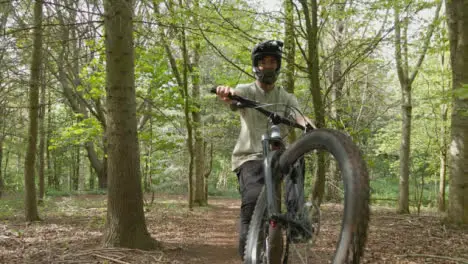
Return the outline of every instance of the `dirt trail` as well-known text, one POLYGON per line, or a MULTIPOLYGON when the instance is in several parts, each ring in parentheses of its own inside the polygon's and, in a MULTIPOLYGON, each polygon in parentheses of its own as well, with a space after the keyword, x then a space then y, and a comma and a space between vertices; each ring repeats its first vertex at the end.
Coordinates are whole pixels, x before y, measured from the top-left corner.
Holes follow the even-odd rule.
POLYGON ((220 263, 224 263, 228 264, 241 262, 237 252, 238 230, 239 201, 235 200, 217 199, 211 199, 209 208, 204 208, 198 209, 193 212, 188 212, 187 215, 171 215, 163 216, 163 221, 150 221, 149 229, 154 230, 159 234, 156 238, 170 247, 177 247, 178 249, 166 251, 169 259, 180 261, 182 263, 211 263, 215 264, 220 263))
MULTIPOLYGON (((186 199, 180 196, 171 196, 157 197, 158 202, 151 206, 146 213, 148 229, 152 236, 162 243, 163 249, 151 251, 145 251, 126 249, 105 249, 100 247, 105 215, 105 196, 91 196, 93 197, 65 198, 60 201, 56 201, 56 205, 65 208, 61 211, 57 209, 41 215, 45 221, 28 225, 24 224, 20 213, 15 217, 0 220, 0 263, 16 264, 35 263, 110 263, 167 263, 178 264, 182 263, 207 264, 212 263, 241 264, 237 253, 237 224, 239 212, 239 201, 235 199, 210 199, 210 206, 188 211, 185 205, 186 199), (73 199, 80 199, 87 207, 72 207, 73 199)), ((396 215, 393 209, 373 208, 365 257, 362 263, 401 263, 405 264, 424 263, 468 263, 468 229, 443 225, 440 217, 426 213, 424 216, 406 216, 396 215)))

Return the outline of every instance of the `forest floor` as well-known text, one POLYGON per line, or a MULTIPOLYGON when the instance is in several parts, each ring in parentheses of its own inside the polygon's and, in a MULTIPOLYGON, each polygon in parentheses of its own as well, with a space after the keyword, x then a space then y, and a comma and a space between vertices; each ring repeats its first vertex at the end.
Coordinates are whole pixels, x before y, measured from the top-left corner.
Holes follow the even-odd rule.
MULTIPOLYGON (((133 263, 193 263, 198 264, 207 263, 241 263, 237 255, 237 224, 240 204, 238 199, 210 198, 210 205, 189 211, 186 206, 186 200, 183 196, 163 195, 157 196, 155 202, 146 208, 146 222, 149 231, 154 238, 161 242, 162 248, 151 251, 146 251, 127 249, 101 248, 102 232, 104 227, 106 207, 104 195, 83 195, 68 197, 57 197, 46 200, 46 205, 40 208, 40 215, 44 221, 25 224, 21 206, 22 202, 21 197, 7 197, 11 202, 2 201, 0 211, 0 263, 118 263, 122 264, 133 263)), ((365 255, 363 263, 468 263, 468 229, 464 228, 447 226, 437 214, 428 212, 417 215, 396 215, 393 208, 373 207, 365 255)), ((329 263, 322 259, 313 263, 329 263)), ((328 250, 332 249, 333 244, 328 244, 328 250)))

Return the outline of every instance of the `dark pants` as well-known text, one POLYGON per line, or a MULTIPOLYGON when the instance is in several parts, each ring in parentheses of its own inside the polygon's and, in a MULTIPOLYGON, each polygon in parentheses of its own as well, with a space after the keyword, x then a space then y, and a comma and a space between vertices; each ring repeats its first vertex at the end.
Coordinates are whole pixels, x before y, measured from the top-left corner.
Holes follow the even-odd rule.
POLYGON ((249 225, 256 203, 258 197, 264 184, 264 179, 263 160, 251 160, 253 161, 248 161, 242 164, 237 171, 237 175, 239 184, 239 189, 241 196, 240 224, 239 237, 239 245, 238 252, 243 260, 246 241, 249 225))
MULTIPOLYGON (((238 177, 239 189, 241 196, 240 224, 239 237, 239 246, 238 251, 241 258, 243 258, 249 225, 259 195, 264 185, 264 179, 263 160, 254 160, 243 163, 236 172, 238 177)), ((290 194, 295 193, 290 191, 293 186, 289 176, 286 180, 286 191, 285 196, 287 205, 289 210, 297 210, 297 199, 298 198, 290 194), (289 208, 293 204, 294 208, 289 208), (294 203, 290 201, 296 200, 294 203)), ((304 164, 302 161, 300 164, 296 164, 301 168, 295 167, 293 173, 301 172, 297 178, 297 182, 298 188, 303 188, 304 164)))

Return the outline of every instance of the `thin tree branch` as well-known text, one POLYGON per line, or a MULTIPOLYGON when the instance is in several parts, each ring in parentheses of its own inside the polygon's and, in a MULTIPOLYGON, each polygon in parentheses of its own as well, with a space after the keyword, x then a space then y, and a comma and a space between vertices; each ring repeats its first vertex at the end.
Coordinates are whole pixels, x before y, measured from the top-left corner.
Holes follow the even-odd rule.
POLYGON ((253 75, 247 72, 241 68, 231 60, 224 54, 220 51, 216 45, 211 42, 204 33, 200 26, 199 24, 199 30, 201 33, 203 37, 212 48, 224 59, 240 71, 252 78, 256 78, 253 75))
POLYGON ((425 39, 422 50, 422 52, 416 65, 414 71, 411 75, 409 81, 411 84, 414 80, 423 62, 428 49, 430 44, 430 40, 432 37, 435 27, 435 25, 437 22, 443 1, 439 1, 436 11, 436 13, 434 18, 432 22, 429 26, 428 32, 425 39))
POLYGON ((230 25, 235 29, 242 33, 244 36, 245 34, 245 39, 251 42, 254 42, 253 39, 257 40, 261 40, 262 39, 258 38, 252 36, 245 31, 243 30, 230 19, 227 18, 223 16, 223 15, 218 9, 215 4, 210 2, 218 15, 226 22, 230 25))
POLYGON ((83 10, 77 9, 72 8, 66 5, 63 5, 58 3, 54 3, 45 1, 43 1, 44 4, 49 5, 60 7, 65 8, 63 9, 68 9, 68 10, 77 12, 82 13, 90 14, 95 15, 102 16, 105 14, 101 13, 97 13, 83 10))
MULTIPOLYGON (((90 24, 99 23, 104 23, 104 21, 102 20, 98 20, 94 21, 91 21, 74 23, 66 24, 59 23, 55 23, 43 24, 42 27, 46 27, 65 26, 73 26, 90 24)), ((11 29, 5 33, 1 35, 0 36, 1 37, 3 37, 16 34, 17 33, 23 31, 27 31, 35 28, 35 26, 27 26, 27 25, 24 27, 11 29)))

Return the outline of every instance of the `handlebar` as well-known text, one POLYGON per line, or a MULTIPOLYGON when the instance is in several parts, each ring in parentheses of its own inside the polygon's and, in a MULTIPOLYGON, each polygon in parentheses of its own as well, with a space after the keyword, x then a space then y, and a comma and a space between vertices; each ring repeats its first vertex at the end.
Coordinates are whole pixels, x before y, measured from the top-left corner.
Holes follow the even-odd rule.
MULTIPOLYGON (((235 102, 236 107, 243 108, 251 108, 256 110, 263 114, 272 121, 274 125, 283 124, 292 127, 298 128, 302 130, 308 130, 313 128, 309 126, 305 127, 301 125, 296 122, 286 118, 274 112, 268 110, 263 107, 262 104, 256 101, 245 98, 238 95, 232 94, 227 97, 235 102)), ((216 94, 217 92, 216 86, 209 91, 212 93, 216 94)))

